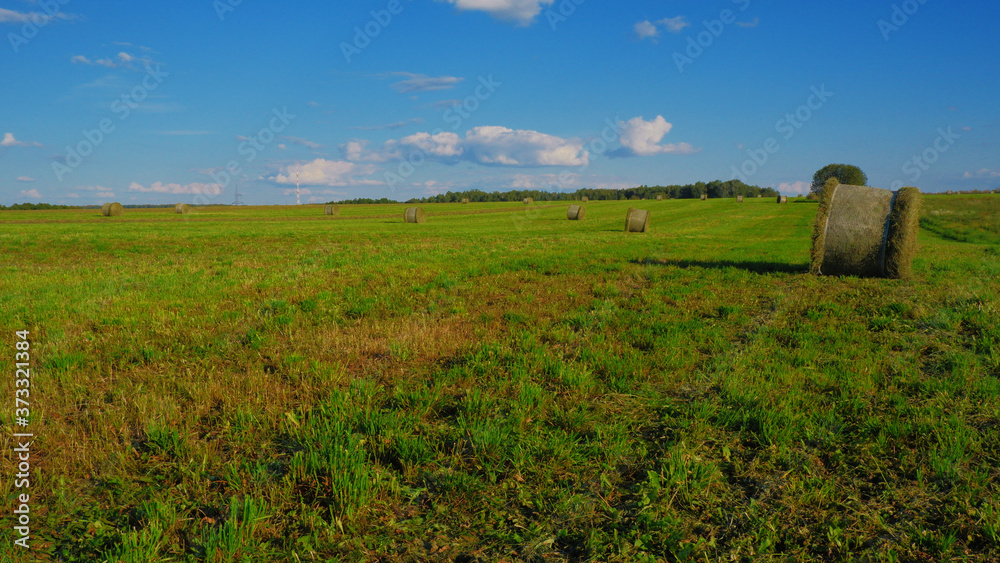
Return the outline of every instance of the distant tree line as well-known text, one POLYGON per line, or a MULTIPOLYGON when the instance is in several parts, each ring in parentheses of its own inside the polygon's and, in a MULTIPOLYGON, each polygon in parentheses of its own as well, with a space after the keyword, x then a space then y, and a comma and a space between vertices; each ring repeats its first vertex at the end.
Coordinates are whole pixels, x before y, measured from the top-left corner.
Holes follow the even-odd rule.
MULTIPOLYGON (((477 189, 455 192, 451 191, 433 196, 409 199, 406 203, 457 203, 467 198, 471 202, 520 202, 527 198, 532 198, 535 202, 554 201, 571 201, 586 197, 593 201, 654 199, 659 195, 673 199, 698 199, 704 194, 711 198, 727 198, 741 195, 745 197, 776 197, 779 193, 771 188, 748 185, 738 179, 726 181, 698 182, 694 184, 661 186, 642 186, 626 189, 581 188, 573 192, 554 192, 534 189, 485 192, 477 189)), ((377 200, 365 199, 345 200, 331 203, 343 204, 362 203, 397 203, 386 198, 377 200)))
POLYGON ((60 205, 56 205, 45 203, 22 203, 18 204, 14 204, 10 206, 6 206, 0 205, 0 211, 11 210, 46 210, 69 209, 73 209, 73 206, 60 205))

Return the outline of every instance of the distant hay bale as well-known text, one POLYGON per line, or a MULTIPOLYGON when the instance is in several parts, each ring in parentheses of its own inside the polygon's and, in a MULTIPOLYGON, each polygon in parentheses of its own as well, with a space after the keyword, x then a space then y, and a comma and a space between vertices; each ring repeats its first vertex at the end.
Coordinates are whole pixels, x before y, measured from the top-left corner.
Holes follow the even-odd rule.
POLYGON ((916 252, 919 212, 923 197, 917 188, 905 187, 896 192, 876 188, 841 184, 832 178, 824 187, 820 197, 820 206, 815 219, 811 257, 811 272, 822 275, 851 275, 863 277, 909 278, 913 258, 916 252))
POLYGON ((331 216, 339 216, 339 206, 333 204, 324 206, 324 215, 331 216))
POLYGON ((462 204, 466 204, 470 203, 470 202, 469 198, 463 198, 461 201, 462 204))
POLYGON ((190 212, 190 205, 182 203, 177 203, 175 206, 175 214, 186 214, 190 212))
POLYGON ((737 198, 736 197, 738 203, 743 203, 744 201, 744 196, 740 195, 738 195, 737 198))
POLYGON ((106 217, 117 217, 122 215, 124 210, 123 205, 117 202, 111 203, 105 203, 102 207, 102 215, 106 217))
POLYGON ((786 196, 779 195, 777 199, 777 203, 780 204, 786 204, 788 201, 788 197, 786 196))
POLYGON ((585 207, 578 205, 572 205, 568 207, 567 215, 568 220, 583 220, 585 217, 585 207))
POLYGON ((418 207, 412 207, 406 209, 405 214, 405 223, 426 223, 426 215, 423 209, 418 207))
POLYGON ((589 198, 585 196, 581 198, 581 202, 583 202, 585 203, 589 201, 589 198))
POLYGON ((656 196, 656 200, 658 201, 662 201, 664 200, 664 196, 661 194, 660 194, 656 196))
POLYGON ((626 218, 626 223, 625 232, 645 232, 648 230, 649 220, 649 211, 629 208, 626 218))
POLYGON ((756 197, 758 198, 762 198, 762 194, 757 194, 756 197))
POLYGON ((527 197, 528 198, 524 198, 523 203, 526 205, 534 203, 534 202, 533 198, 527 197))
POLYGON ((707 194, 701 194, 700 199, 700 200, 704 201, 707 200, 707 194))

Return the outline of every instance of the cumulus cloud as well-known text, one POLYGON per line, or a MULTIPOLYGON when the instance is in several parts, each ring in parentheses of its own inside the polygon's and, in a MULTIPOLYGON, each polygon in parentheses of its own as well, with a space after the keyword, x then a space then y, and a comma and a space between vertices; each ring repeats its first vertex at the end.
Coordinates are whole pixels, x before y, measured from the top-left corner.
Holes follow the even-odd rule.
POLYGON ((639 22, 634 25, 634 32, 639 40, 647 39, 651 39, 655 42, 661 28, 671 33, 679 33, 685 28, 690 27, 690 23, 686 20, 685 16, 677 16, 673 18, 666 18, 653 22, 646 20, 639 22))
POLYGON ((461 11, 473 10, 484 11, 499 20, 513 22, 523 26, 530 25, 541 11, 543 5, 552 5, 555 0, 445 0, 461 11))
POLYGON ((283 173, 278 173, 272 180, 280 184, 295 184, 297 179, 304 185, 323 186, 380 185, 385 182, 360 177, 372 175, 378 169, 372 165, 360 165, 353 162, 317 159, 308 163, 286 166, 283 173))
POLYGON ((986 168, 984 168, 975 172, 965 172, 963 177, 967 179, 972 178, 995 178, 1000 177, 1000 171, 997 171, 986 168))
POLYGON ((670 132, 673 126, 659 115, 654 119, 646 122, 641 116, 633 118, 626 122, 619 122, 620 134, 619 141, 622 147, 608 154, 615 157, 644 156, 651 156, 661 154, 691 154, 698 151, 688 143, 670 144, 660 144, 664 136, 670 132))
POLYGON ((132 181, 128 189, 133 192, 148 193, 158 193, 180 195, 193 195, 197 194, 208 195, 220 195, 222 192, 222 186, 218 184, 214 184, 194 183, 183 185, 172 183, 165 184, 161 182, 156 182, 147 187, 132 181))
POLYGON ((22 190, 20 193, 21 196, 26 197, 37 199, 41 199, 42 195, 35 189, 29 190, 22 190))
POLYGON ((153 60, 149 57, 144 55, 139 57, 123 51, 112 57, 106 57, 93 60, 83 55, 76 55, 70 58, 71 63, 95 66, 100 66, 113 69, 119 68, 132 69, 143 67, 147 64, 152 64, 153 60))
POLYGON ((380 151, 375 151, 368 149, 368 140, 353 140, 340 146, 340 149, 344 159, 353 162, 385 162, 389 160, 395 159, 400 157, 399 152, 393 152, 384 148, 380 151))
POLYGON ((12 133, 6 132, 0 142, 0 147, 12 147, 16 146, 29 147, 41 147, 42 145, 36 142, 26 142, 18 141, 12 133))
POLYGON ((797 181, 792 183, 780 183, 777 189, 780 193, 788 195, 789 194, 794 194, 805 195, 810 193, 811 189, 811 182, 801 181, 797 181))
POLYGON ((412 150, 419 149, 429 156, 444 160, 456 159, 462 156, 464 152, 459 134, 451 132, 443 132, 435 134, 421 132, 403 138, 397 141, 390 141, 386 146, 391 150, 397 146, 403 147, 412 150))

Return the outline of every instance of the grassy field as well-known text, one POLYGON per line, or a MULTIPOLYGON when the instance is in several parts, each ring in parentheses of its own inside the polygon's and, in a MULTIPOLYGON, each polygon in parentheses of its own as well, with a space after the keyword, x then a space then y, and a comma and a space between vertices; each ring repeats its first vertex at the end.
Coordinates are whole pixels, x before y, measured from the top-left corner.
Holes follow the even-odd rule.
POLYGON ((9 374, 14 372, 16 330, 31 331, 30 427, 14 426, 14 376, 3 378, 3 424, 4 561, 144 562, 169 561, 1000 561, 1000 196, 927 196, 914 279, 903 281, 814 277, 806 272, 814 204, 748 200, 630 202, 651 211, 651 233, 621 233, 628 202, 589 202, 584 222, 566 221, 566 204, 426 204, 427 224, 402 224, 404 205, 343 206, 338 218, 323 217, 322 207, 202 208, 181 217, 169 209, 129 210, 119 219, 101 218, 98 210, 0 213, 0 324, 9 374), (12 432, 32 431, 31 551, 12 546, 15 457, 12 432))

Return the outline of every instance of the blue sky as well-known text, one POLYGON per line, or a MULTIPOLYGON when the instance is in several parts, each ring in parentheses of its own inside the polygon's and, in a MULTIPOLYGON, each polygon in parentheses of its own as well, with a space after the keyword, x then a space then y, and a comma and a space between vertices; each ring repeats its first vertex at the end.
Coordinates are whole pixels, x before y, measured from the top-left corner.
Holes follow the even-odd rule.
POLYGON ((734 178, 793 194, 805 191, 814 171, 829 163, 854 163, 868 173, 870 185, 887 188, 915 185, 926 191, 1000 188, 1000 6, 993 0, 951 3, 941 0, 805 2, 750 0, 608 2, 597 0, 391 0, 280 3, 255 0, 183 0, 167 3, 124 1, 0 0, 0 204, 28 201, 84 205, 114 200, 126 203, 232 203, 236 186, 250 204, 294 204, 297 176, 303 203, 362 197, 408 199, 451 190, 533 188, 554 190, 684 183, 734 178))

